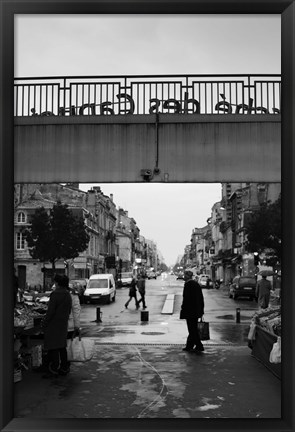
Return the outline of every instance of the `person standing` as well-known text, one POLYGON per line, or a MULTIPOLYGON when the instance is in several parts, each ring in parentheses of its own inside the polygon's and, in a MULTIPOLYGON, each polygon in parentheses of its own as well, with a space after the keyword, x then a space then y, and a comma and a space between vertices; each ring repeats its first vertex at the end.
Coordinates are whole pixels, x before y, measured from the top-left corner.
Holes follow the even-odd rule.
POLYGON ((181 308, 180 319, 186 319, 188 331, 188 335, 186 345, 183 349, 183 351, 193 352, 197 352, 204 351, 204 347, 200 339, 198 328, 198 319, 202 317, 204 313, 204 300, 202 290, 198 282, 192 279, 193 275, 193 272, 186 270, 184 273, 184 280, 183 299, 181 308))
POLYGON ((269 304, 271 287, 271 283, 270 281, 266 279, 266 275, 262 275, 262 279, 258 280, 256 284, 256 297, 258 298, 258 302, 259 306, 263 309, 267 308, 269 304))
POLYGON ((133 298, 134 298, 136 307, 137 309, 139 308, 137 298, 137 288, 136 290, 137 279, 134 277, 133 276, 131 283, 131 285, 129 291, 129 298, 127 302, 125 304, 125 308, 127 309, 129 304, 132 299, 133 298))
POLYGON ((137 286, 140 296, 141 296, 137 303, 138 308, 140 304, 141 302, 142 304, 143 309, 146 309, 145 296, 145 279, 143 275, 141 274, 140 274, 137 282, 137 286))
POLYGON ((55 285, 55 290, 51 293, 47 311, 42 324, 44 332, 44 348, 48 353, 48 371, 43 377, 45 378, 56 377, 66 371, 68 367, 67 352, 66 348, 67 344, 68 322, 72 306, 72 300, 68 288, 69 280, 66 275, 55 275, 54 279, 55 285))
MULTIPOLYGON (((78 291, 74 288, 69 288, 70 296, 71 294, 72 304, 71 310, 68 321, 68 325, 67 340, 72 339, 80 334, 80 321, 81 307, 79 295, 78 291)), ((59 373, 59 374, 63 375, 67 375, 70 371, 70 363, 68 360, 67 364, 67 368, 65 369, 60 368, 59 373)))
POLYGON ((73 288, 69 288, 70 296, 71 294, 72 305, 71 310, 68 321, 68 332, 67 337, 68 339, 74 337, 78 335, 80 330, 80 322, 81 306, 79 297, 79 293, 73 288))

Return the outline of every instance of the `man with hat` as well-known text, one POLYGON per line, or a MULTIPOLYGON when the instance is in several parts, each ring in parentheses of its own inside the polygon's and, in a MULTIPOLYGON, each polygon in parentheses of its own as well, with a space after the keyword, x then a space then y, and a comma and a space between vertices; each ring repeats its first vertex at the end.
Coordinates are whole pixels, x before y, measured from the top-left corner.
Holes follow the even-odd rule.
POLYGON ((204 313, 204 299, 201 287, 200 286, 197 281, 193 280, 193 272, 185 269, 184 276, 184 280, 185 282, 183 292, 183 300, 181 308, 180 317, 182 319, 186 319, 188 331, 188 335, 186 345, 183 349, 183 351, 194 352, 198 353, 205 350, 199 336, 198 327, 198 319, 202 317, 204 313))

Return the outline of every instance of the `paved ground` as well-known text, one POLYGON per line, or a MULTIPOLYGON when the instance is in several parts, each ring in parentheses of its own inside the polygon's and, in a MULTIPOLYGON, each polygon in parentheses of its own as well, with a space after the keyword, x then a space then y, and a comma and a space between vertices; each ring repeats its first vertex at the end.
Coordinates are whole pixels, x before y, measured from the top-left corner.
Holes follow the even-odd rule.
POLYGON ((92 360, 86 363, 73 363, 71 373, 67 376, 52 380, 42 379, 41 374, 34 372, 24 372, 22 381, 15 384, 15 418, 247 418, 281 418, 281 381, 253 357, 246 343, 232 345, 217 342, 212 339, 205 343, 205 352, 200 355, 182 352, 183 343, 173 335, 174 342, 169 343, 169 326, 158 326, 146 324, 139 326, 125 326, 119 334, 114 328, 110 331, 100 331, 101 335, 95 337, 95 354, 92 360), (165 335, 166 343, 158 343, 163 331, 165 335), (134 336, 130 344, 130 334, 134 336))
MULTIPOLYGON (((187 333, 185 320, 178 320, 179 314, 161 315, 151 312, 147 322, 142 321, 140 311, 122 308, 122 314, 128 313, 129 324, 119 324, 104 321, 100 323, 87 319, 82 324, 84 337, 89 337, 95 340, 95 352, 92 360, 86 363, 73 363, 69 376, 51 380, 42 379, 42 374, 30 371, 23 372, 23 380, 15 384, 15 419, 74 418, 106 418, 146 418, 190 418, 277 419, 281 418, 281 381, 251 355, 251 351, 247 345, 247 337, 253 310, 241 309, 240 323, 236 323, 235 308, 228 312, 212 311, 204 316, 210 323, 210 340, 205 342, 205 352, 199 355, 182 352, 187 333)), ((176 295, 175 310, 179 310, 179 299, 176 295)))

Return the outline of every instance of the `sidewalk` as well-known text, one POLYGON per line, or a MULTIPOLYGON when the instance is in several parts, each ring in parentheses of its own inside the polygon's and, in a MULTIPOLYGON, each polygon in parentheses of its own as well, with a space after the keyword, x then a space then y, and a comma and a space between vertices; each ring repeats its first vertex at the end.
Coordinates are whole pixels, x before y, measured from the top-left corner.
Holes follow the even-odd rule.
POLYGON ((281 381, 277 378, 264 366, 251 356, 251 351, 245 344, 239 345, 218 344, 213 341, 204 342, 205 352, 201 354, 193 354, 182 351, 183 343, 169 343, 169 337, 165 344, 157 342, 159 326, 141 326, 141 343, 136 336, 130 344, 130 328, 126 327, 125 332, 96 338, 95 353, 92 360, 84 364, 78 363, 72 364, 71 372, 68 376, 50 380, 42 378, 42 374, 30 371, 24 372, 22 381, 15 384, 15 418, 198 418, 281 418, 281 381), (143 342, 142 330, 146 334, 143 342))

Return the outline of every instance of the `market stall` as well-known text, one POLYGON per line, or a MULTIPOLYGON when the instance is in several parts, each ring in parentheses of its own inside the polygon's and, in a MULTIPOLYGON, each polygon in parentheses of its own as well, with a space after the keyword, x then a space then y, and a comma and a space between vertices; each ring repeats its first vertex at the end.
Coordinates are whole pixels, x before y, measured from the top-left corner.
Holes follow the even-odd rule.
POLYGON ((41 327, 41 322, 47 310, 47 301, 42 302, 39 298, 34 299, 17 303, 14 309, 14 382, 19 382, 22 378, 22 372, 33 368, 38 367, 42 364, 42 356, 43 334, 41 327))
POLYGON ((279 378, 281 378, 281 351, 280 347, 281 341, 281 305, 271 306, 268 308, 259 310, 252 318, 248 338, 248 346, 252 350, 251 354, 262 363, 275 375, 279 378))

